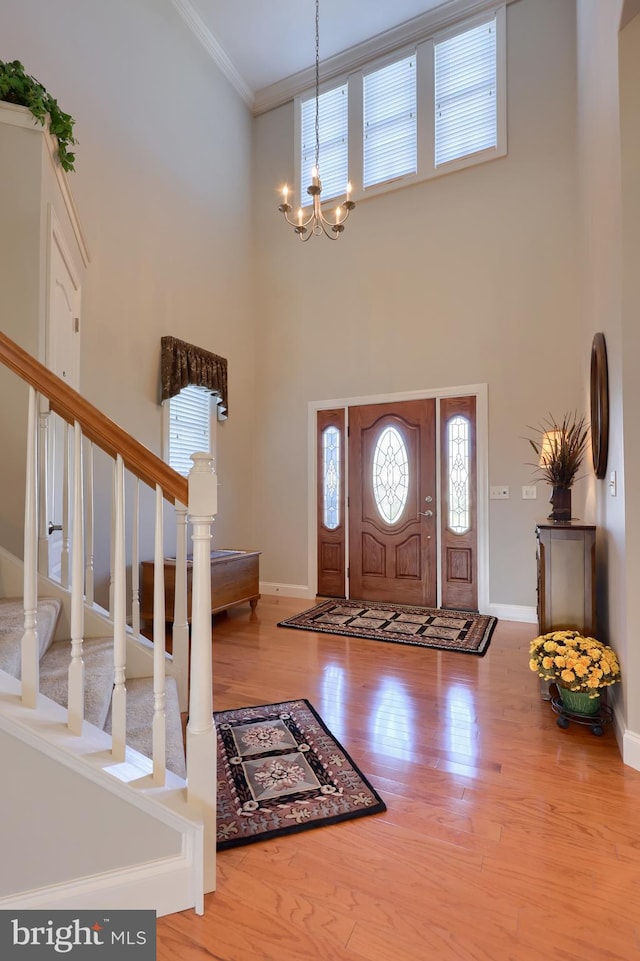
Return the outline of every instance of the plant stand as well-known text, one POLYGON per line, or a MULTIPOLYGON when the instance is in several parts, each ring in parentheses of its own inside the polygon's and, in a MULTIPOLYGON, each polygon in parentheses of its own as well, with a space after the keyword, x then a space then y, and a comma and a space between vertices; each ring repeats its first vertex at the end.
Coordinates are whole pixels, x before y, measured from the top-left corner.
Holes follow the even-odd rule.
POLYGON ((613 713, 610 707, 604 703, 604 697, 602 696, 600 708, 596 714, 586 714, 569 710, 565 707, 556 684, 551 684, 549 690, 551 697, 551 705, 553 710, 558 716, 556 723, 562 729, 568 728, 571 721, 590 728, 592 733, 596 736, 602 736, 604 732, 604 726, 613 720, 613 713))

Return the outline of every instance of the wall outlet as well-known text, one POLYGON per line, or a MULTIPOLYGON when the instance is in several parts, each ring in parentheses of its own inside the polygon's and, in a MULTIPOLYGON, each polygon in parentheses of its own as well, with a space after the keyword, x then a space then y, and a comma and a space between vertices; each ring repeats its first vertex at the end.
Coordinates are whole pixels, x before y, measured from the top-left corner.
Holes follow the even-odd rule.
POLYGON ((522 486, 522 499, 537 499, 537 489, 535 485, 529 486, 522 486))
POLYGON ((510 495, 509 494, 509 486, 490 486, 490 499, 508 499, 510 495))

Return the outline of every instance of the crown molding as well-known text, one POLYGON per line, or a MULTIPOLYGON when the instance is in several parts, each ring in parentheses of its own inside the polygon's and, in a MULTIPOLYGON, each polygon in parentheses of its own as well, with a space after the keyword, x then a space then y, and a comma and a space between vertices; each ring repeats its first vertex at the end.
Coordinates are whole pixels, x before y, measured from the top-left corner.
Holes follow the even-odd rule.
MULTIPOLYGON (((516 0, 449 0, 436 8, 323 61, 321 67, 321 83, 340 77, 344 77, 371 62, 410 44, 425 40, 428 36, 454 25, 463 19, 499 8, 516 0)), ((282 105, 315 84, 315 65, 257 91, 253 103, 253 115, 257 116, 282 105)))
POLYGON ((254 93, 241 76, 211 31, 206 25, 189 0, 171 0, 172 4, 195 36, 222 72, 249 107, 253 109, 254 103, 254 93))

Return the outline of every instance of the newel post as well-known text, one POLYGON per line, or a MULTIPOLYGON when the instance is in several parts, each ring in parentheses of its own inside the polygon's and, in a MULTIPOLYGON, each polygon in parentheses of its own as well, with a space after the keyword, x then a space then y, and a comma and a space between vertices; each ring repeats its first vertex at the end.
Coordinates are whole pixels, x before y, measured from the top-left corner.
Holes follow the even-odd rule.
POLYGON ((210 556, 211 550, 211 528, 217 509, 217 482, 211 454, 197 453, 192 455, 193 464, 188 481, 189 498, 188 514, 192 529, 192 547, 193 557, 192 580, 191 661, 190 670, 189 717, 186 734, 187 784, 188 801, 200 807, 204 825, 204 842, 203 889, 205 893, 215 889, 216 821, 216 736, 213 720, 212 673, 211 576, 210 556))

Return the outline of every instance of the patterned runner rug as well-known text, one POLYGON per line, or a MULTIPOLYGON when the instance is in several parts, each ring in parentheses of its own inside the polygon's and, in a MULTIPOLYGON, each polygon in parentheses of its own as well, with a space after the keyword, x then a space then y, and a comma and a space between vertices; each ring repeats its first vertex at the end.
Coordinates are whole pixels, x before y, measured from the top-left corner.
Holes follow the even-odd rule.
POLYGON ((308 610, 279 622, 278 626, 418 646, 479 655, 485 654, 497 621, 495 617, 459 611, 392 605, 381 602, 367 602, 341 599, 325 601, 308 610))
POLYGON ((213 713, 217 729, 218 761, 217 846, 219 850, 386 811, 386 806, 346 752, 330 733, 313 707, 306 699, 213 713))

